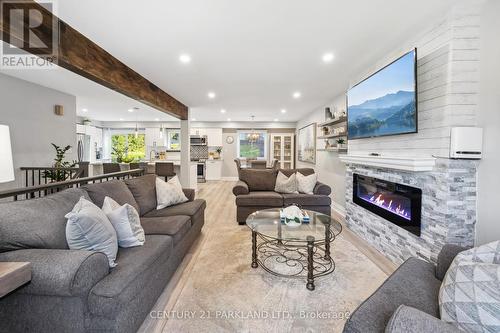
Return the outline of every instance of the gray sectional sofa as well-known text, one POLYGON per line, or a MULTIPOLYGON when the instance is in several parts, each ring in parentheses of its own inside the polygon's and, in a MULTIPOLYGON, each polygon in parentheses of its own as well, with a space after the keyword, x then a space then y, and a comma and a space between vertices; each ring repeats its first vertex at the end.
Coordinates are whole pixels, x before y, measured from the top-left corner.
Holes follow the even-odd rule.
POLYGON ((156 211, 155 175, 148 175, 123 181, 113 181, 87 185, 79 189, 70 189, 38 199, 0 204, 0 261, 28 261, 32 263, 32 281, 0 300, 0 332, 135 332, 140 326, 192 244, 199 235, 204 223, 205 200, 194 199, 194 190, 184 190, 189 202, 156 211), (65 236, 66 213, 70 212, 81 196, 91 199, 96 205, 101 206, 105 196, 109 196, 120 204, 129 203, 140 212, 142 225, 146 235, 146 241, 143 246, 131 248, 119 248, 116 268, 109 269, 107 257, 102 253, 68 249, 65 236))
POLYGON ((237 222, 244 225, 247 217, 254 212, 259 210, 271 208, 285 207, 293 204, 297 204, 306 209, 319 212, 330 216, 331 212, 331 199, 329 196, 332 190, 328 185, 318 182, 317 183, 312 194, 282 194, 274 191, 277 176, 279 171, 289 177, 295 172, 299 172, 306 176, 310 175, 314 173, 314 169, 310 168, 292 169, 242 169, 239 170, 239 180, 233 188, 233 193, 236 197, 237 215, 237 222))
POLYGON ((444 276, 455 256, 467 248, 449 244, 443 247, 438 257, 437 265, 415 258, 411 258, 406 261, 366 300, 354 311, 346 323, 342 333, 414 333, 461 332, 455 327, 439 319, 438 293, 444 276))

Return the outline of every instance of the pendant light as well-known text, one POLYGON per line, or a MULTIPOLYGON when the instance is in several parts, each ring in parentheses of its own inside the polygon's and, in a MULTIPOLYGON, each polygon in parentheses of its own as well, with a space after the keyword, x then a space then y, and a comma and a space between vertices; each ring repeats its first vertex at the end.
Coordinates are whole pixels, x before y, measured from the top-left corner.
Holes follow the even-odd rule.
POLYGON ((162 123, 160 126, 160 131, 159 135, 160 139, 163 139, 163 134, 164 130, 163 125, 162 123))
MULTIPOLYGON (((260 134, 255 131, 254 126, 253 125, 252 128, 251 133, 247 135, 247 141, 252 145, 256 143, 259 139, 260 138, 260 134)), ((254 124, 254 120, 255 116, 252 115, 251 117, 252 119, 252 124, 254 124)))
POLYGON ((135 134, 134 132, 135 138, 138 138, 139 133, 138 130, 138 117, 137 112, 139 109, 138 107, 134 107, 134 109, 136 113, 136 119, 135 134))

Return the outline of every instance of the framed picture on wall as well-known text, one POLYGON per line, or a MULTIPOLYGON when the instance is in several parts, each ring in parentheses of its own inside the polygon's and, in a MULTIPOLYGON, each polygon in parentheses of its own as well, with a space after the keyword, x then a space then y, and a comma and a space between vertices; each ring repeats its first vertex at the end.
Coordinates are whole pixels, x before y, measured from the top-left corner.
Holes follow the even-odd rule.
POLYGON ((312 123, 298 130, 298 143, 297 145, 298 149, 298 160, 304 162, 315 164, 316 160, 316 123, 312 123))

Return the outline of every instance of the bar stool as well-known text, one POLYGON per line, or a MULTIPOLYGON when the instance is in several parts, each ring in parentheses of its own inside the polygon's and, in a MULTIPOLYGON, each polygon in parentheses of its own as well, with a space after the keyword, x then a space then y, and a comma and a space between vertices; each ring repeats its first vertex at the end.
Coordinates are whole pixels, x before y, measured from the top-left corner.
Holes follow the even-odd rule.
POLYGON ((156 163, 155 164, 155 171, 156 175, 161 177, 165 177, 165 181, 168 181, 168 178, 171 177, 176 176, 176 174, 174 171, 174 164, 169 162, 158 162, 156 163))
POLYGON ((103 173, 106 174, 112 173, 119 172, 121 171, 120 166, 118 163, 103 163, 103 173))

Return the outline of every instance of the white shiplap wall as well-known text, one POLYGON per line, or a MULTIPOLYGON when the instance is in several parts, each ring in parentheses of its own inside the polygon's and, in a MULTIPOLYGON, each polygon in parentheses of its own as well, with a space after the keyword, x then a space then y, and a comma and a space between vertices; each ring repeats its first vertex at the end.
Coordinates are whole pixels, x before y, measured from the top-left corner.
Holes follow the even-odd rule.
POLYGON ((476 5, 455 7, 442 21, 413 41, 409 41, 407 45, 391 53, 387 58, 380 61, 352 81, 353 85, 412 48, 417 47, 418 128, 418 133, 386 137, 353 140, 349 141, 349 153, 358 153, 374 152, 394 155, 435 156, 448 156, 450 128, 454 126, 474 126, 476 122, 475 115, 477 111, 479 83, 479 60, 480 6, 476 5))

